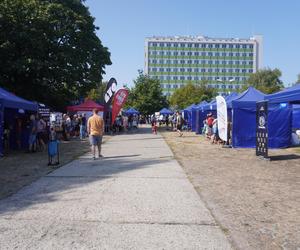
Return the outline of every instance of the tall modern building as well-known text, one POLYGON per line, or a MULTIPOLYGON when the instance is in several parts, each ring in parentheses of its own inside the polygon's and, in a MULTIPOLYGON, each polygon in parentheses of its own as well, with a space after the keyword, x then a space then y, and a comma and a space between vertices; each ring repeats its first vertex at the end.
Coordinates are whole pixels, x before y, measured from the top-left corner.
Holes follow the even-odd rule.
POLYGON ((156 37, 146 38, 145 45, 145 73, 152 77, 160 80, 163 90, 166 95, 171 95, 174 90, 183 86, 188 83, 198 83, 202 80, 208 81, 208 86, 216 89, 221 93, 234 91, 240 88, 246 81, 250 74, 255 72, 262 67, 262 57, 263 49, 262 44, 263 40, 262 36, 258 35, 248 39, 230 38, 211 38, 202 36, 192 37, 191 36, 185 37, 178 36, 170 37, 156 37))

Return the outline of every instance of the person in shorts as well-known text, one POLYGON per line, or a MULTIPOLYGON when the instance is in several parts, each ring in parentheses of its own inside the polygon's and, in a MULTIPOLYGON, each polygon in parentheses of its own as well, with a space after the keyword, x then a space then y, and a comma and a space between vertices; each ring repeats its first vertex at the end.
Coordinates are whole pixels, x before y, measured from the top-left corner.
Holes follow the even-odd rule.
POLYGON ((101 154, 101 150, 102 138, 104 130, 104 123, 103 118, 98 115, 98 111, 99 110, 95 109, 93 111, 93 116, 92 116, 88 119, 87 126, 87 131, 88 131, 93 157, 94 161, 96 157, 96 146, 98 149, 98 154, 99 158, 103 157, 101 154))
POLYGON ((182 130, 183 122, 183 120, 182 116, 178 111, 177 114, 176 119, 176 123, 177 133, 179 134, 180 138, 183 134, 181 130, 182 130))

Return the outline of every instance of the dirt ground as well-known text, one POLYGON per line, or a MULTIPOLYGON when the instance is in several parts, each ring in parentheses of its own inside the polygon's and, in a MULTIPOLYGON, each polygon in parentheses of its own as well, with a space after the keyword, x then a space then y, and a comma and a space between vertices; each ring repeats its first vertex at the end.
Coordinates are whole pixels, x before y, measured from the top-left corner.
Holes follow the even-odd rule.
POLYGON ((178 137, 177 133, 164 131, 166 130, 161 128, 161 133, 173 151, 175 156, 182 166, 199 194, 206 203, 212 214, 229 238, 236 249, 300 249, 300 153, 299 149, 271 150, 272 161, 267 161, 256 158, 254 149, 239 149, 223 148, 219 145, 213 145, 203 137, 190 132, 185 132, 183 137, 178 137))
MULTIPOLYGON (((45 175, 51 172, 56 168, 60 167, 82 155, 90 150, 89 143, 87 139, 85 140, 73 139, 69 141, 63 141, 59 144, 60 158, 60 165, 56 166, 48 166, 48 156, 46 151, 27 154, 23 152, 18 152, 14 151, 9 153, 8 156, 4 157, 0 159, 0 199, 2 199, 17 192, 18 190, 45 175)), ((109 138, 108 136, 103 138, 105 143, 109 138)))

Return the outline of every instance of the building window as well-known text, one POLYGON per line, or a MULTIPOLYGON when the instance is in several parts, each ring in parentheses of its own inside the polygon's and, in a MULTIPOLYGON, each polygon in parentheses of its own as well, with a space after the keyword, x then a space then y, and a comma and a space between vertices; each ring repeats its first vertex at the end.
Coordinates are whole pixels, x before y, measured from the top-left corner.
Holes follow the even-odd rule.
POLYGON ((242 53, 242 56, 245 57, 248 55, 246 53, 242 53))
POLYGON ((194 80, 197 81, 199 80, 199 77, 195 76, 197 77, 194 77, 194 80))
POLYGON ((213 56, 213 53, 212 52, 208 52, 208 56, 211 56, 209 57, 213 56))
POLYGON ((219 85, 217 84, 216 83, 215 88, 219 88, 219 85))
POLYGON ((180 55, 183 56, 185 55, 185 52, 181 52, 180 55))
POLYGON ((165 53, 170 56, 171 54, 171 52, 169 51, 165 53))
POLYGON ((159 63, 162 64, 164 63, 164 60, 159 60, 159 63))
POLYGON ((178 78, 179 77, 175 76, 174 75, 173 80, 178 80, 178 78))
POLYGON ((235 72, 238 73, 240 72, 240 69, 235 69, 235 72))
POLYGON ((178 56, 178 52, 173 52, 174 57, 175 56, 178 56))
POLYGON ((193 69, 189 68, 188 67, 187 72, 192 72, 192 70, 193 69))
POLYGON ((240 81, 240 78, 239 77, 235 77, 235 81, 240 81))
POLYGON ((188 64, 192 64, 192 60, 188 60, 187 62, 188 64))
POLYGON ((154 72, 157 72, 157 68, 152 68, 153 73, 154 72))
POLYGON ((166 77, 167 80, 171 80, 171 77, 169 76, 166 77))
POLYGON ((213 61, 209 60, 208 63, 210 65, 211 65, 213 61))
POLYGON ((208 72, 211 73, 213 71, 210 67, 210 69, 208 69, 208 72))
POLYGON ((187 54, 188 56, 192 56, 192 52, 188 52, 187 54))
POLYGON ((188 75, 187 80, 192 80, 192 78, 193 77, 189 76, 188 75))
POLYGON ((216 59, 215 64, 218 65, 219 63, 218 59, 217 61, 216 59))
POLYGON ((199 64, 199 60, 194 60, 194 64, 199 64))
POLYGON ((242 69, 242 73, 246 73, 246 69, 242 69))
POLYGON ((171 47, 171 43, 167 43, 167 47, 171 47))
POLYGON ((185 60, 180 60, 181 65, 182 64, 185 64, 185 60))
POLYGON ((160 72, 164 72, 164 68, 160 68, 159 70, 160 72))
POLYGON ((233 44, 229 44, 229 48, 233 48, 233 44))
POLYGON ((175 84, 174 83, 173 88, 177 89, 178 87, 179 86, 175 84))
POLYGON ((253 49, 253 45, 251 44, 250 43, 249 48, 253 49))
POLYGON ((164 88, 164 84, 160 84, 161 88, 164 88))
POLYGON ((222 44, 222 48, 226 48, 226 44, 222 44))
POLYGON ((181 67, 180 72, 185 72, 185 70, 186 69, 182 68, 181 67))
POLYGON ((220 53, 219 55, 219 52, 216 52, 215 55, 217 57, 219 57, 220 53))
POLYGON ((202 71, 203 73, 207 71, 205 69, 201 69, 201 73, 202 71))
POLYGON ((192 44, 190 43, 188 43, 188 47, 191 48, 192 46, 192 44))
POLYGON ((222 61, 222 64, 225 65, 226 65, 226 61, 222 61))
POLYGON ((228 85, 229 90, 230 89, 233 89, 233 86, 232 85, 228 85))
POLYGON ((235 88, 238 89, 241 87, 238 85, 236 85, 235 88))
POLYGON ((157 63, 157 60, 152 60, 152 63, 155 64, 157 63))
POLYGON ((157 51, 152 51, 152 55, 157 55, 157 51))
POLYGON ((181 42, 180 47, 185 47, 185 45, 186 44, 182 43, 181 42))
POLYGON ((173 72, 178 72, 178 68, 173 68, 173 72))
POLYGON ((240 55, 240 53, 236 53, 236 57, 239 57, 240 55))
POLYGON ((236 43, 235 48, 240 48, 240 46, 241 45, 237 44, 236 43))
POLYGON ((242 81, 246 81, 246 77, 244 77, 243 76, 242 81))
POLYGON ((246 49, 247 47, 247 45, 245 44, 243 44, 243 48, 246 49))
POLYGON ((222 56, 224 56, 225 58, 226 54, 225 51, 224 53, 223 51, 222 56))
POLYGON ((206 62, 207 61, 203 60, 202 59, 201 64, 206 64, 206 62))
POLYGON ((238 65, 240 64, 240 61, 235 61, 235 64, 238 65))
POLYGON ((167 60, 166 63, 169 64, 171 63, 171 60, 167 60))
POLYGON ((248 72, 250 73, 253 73, 253 70, 251 69, 250 68, 248 72))
POLYGON ((253 65, 253 61, 249 61, 249 65, 253 65))
POLYGON ((201 55, 202 56, 206 56, 206 52, 202 52, 201 55))
POLYGON ((249 57, 253 57, 253 53, 249 53, 249 57))
POLYGON ((196 48, 200 47, 199 46, 199 44, 195 43, 194 46, 196 48))
POLYGON ((180 80, 185 80, 185 78, 186 77, 182 76, 181 75, 180 80))
POLYGON ((195 56, 199 56, 199 52, 195 52, 194 54, 195 56))
POLYGON ((242 65, 246 65, 246 61, 244 61, 243 60, 242 65))
POLYGON ((162 51, 159 52, 160 55, 164 55, 164 52, 162 51))
POLYGON ((178 44, 176 43, 173 44, 174 47, 178 47, 178 44))
POLYGON ((196 68, 195 67, 194 72, 199 72, 199 70, 200 69, 196 68))
POLYGON ((152 43, 153 48, 154 47, 157 47, 157 43, 152 43))
POLYGON ((231 73, 233 72, 233 69, 229 69, 228 72, 231 73))
POLYGON ((171 87, 170 83, 169 85, 168 83, 166 86, 167 89, 170 89, 171 87))
POLYGON ((206 48, 206 44, 201 44, 201 48, 206 48))
POLYGON ((226 85, 223 84, 222 87, 222 89, 226 89, 226 85))
POLYGON ((160 43, 160 47, 164 47, 164 43, 160 43))
POLYGON ((219 44, 215 44, 215 48, 220 48, 220 45, 219 44))
POLYGON ((214 46, 212 44, 208 44, 208 48, 212 48, 214 46))
POLYGON ((233 64, 233 61, 228 61, 228 64, 231 65, 233 64))
POLYGON ((215 68, 215 72, 217 72, 217 73, 221 71, 217 68, 216 70, 215 68))
POLYGON ((171 72, 171 68, 167 68, 166 70, 167 72, 171 72))
POLYGON ((230 51, 229 56, 232 57, 233 55, 232 51, 231 53, 230 51))
POLYGON ((178 64, 178 60, 173 60, 173 64, 178 64))
POLYGON ((219 78, 220 77, 215 77, 216 82, 219 78))
POLYGON ((160 76, 160 80, 164 80, 164 76, 160 76))
POLYGON ((226 73, 226 69, 222 69, 222 73, 226 73))

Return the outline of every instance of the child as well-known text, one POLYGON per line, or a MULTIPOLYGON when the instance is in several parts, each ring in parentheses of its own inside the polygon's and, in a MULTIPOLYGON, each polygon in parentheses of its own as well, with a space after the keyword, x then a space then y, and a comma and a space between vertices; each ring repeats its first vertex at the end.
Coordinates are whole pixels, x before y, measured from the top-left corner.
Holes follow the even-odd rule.
POLYGON ((152 128, 152 130, 153 134, 157 134, 157 124, 156 119, 157 118, 153 117, 151 122, 152 128))

